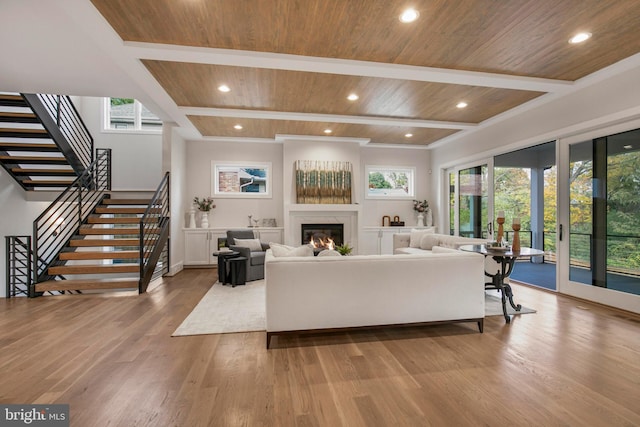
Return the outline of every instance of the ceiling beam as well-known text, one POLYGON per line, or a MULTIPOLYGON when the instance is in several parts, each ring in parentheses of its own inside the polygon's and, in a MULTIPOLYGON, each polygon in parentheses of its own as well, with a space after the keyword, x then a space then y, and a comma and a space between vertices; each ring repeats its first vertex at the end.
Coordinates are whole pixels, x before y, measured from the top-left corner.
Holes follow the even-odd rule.
POLYGON ((256 110, 232 109, 211 108, 199 107, 178 107, 181 112, 186 115, 198 116, 228 117, 254 119, 283 120, 342 123, 387 126, 395 126, 423 128, 454 129, 461 130, 472 129, 478 126, 474 123, 454 122, 378 117, 321 114, 256 110))
POLYGON ((248 67, 271 69, 384 78, 463 85, 543 92, 559 93, 569 90, 574 83, 569 81, 491 73, 416 66, 331 58, 325 58, 263 52, 184 46, 137 42, 124 42, 125 51, 133 57, 141 59, 248 67))

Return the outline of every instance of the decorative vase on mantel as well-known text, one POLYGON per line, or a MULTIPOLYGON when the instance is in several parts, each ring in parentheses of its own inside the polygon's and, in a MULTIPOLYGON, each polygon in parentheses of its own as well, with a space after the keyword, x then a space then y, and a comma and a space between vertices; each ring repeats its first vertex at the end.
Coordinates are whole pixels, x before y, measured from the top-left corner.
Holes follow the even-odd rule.
POLYGON ((425 218, 423 213, 421 212, 419 212, 417 217, 417 221, 416 226, 419 227, 424 227, 425 225, 425 221, 424 223, 425 218))
POLYGON ((207 211, 201 211, 201 228, 209 228, 208 216, 209 212, 207 211))
POLYGON ((196 228, 195 211, 196 211, 193 205, 189 211, 189 228, 196 228))
POLYGON ((433 214, 431 209, 427 209, 425 213, 425 226, 429 227, 433 225, 433 214))

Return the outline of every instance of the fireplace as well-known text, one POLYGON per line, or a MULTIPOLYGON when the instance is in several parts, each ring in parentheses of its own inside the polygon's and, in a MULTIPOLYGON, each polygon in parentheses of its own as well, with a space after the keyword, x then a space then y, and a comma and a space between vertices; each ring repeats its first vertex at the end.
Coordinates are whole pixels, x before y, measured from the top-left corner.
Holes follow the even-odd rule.
POLYGON ((301 226, 301 241, 302 245, 310 243, 313 240, 316 244, 319 242, 327 242, 330 238, 334 243, 337 246, 344 244, 344 225, 335 223, 313 224, 307 224, 303 223, 301 226))

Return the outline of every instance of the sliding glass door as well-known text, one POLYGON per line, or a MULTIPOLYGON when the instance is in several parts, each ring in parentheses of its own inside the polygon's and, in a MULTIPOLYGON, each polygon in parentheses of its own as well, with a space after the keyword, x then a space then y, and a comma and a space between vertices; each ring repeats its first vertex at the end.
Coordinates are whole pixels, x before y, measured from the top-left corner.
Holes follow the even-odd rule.
POLYGON ((640 295, 640 129, 574 144, 569 147, 569 220, 569 282, 640 295))
POLYGON ((492 188, 489 184, 492 179, 491 163, 487 162, 477 165, 451 169, 447 171, 449 210, 449 234, 467 237, 487 238, 492 229, 491 219, 493 215, 492 198, 492 188))

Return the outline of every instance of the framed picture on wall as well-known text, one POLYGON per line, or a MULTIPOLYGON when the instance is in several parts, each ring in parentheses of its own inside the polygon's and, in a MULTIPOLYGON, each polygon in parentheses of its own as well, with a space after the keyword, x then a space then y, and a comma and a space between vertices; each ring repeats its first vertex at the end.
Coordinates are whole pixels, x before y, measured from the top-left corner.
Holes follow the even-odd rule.
POLYGON ((365 170, 365 197, 368 199, 415 199, 415 168, 411 167, 397 166, 382 166, 366 165, 365 170))
POLYGON ((237 162, 220 162, 212 161, 212 196, 220 198, 228 197, 233 198, 271 198, 271 163, 237 162))

